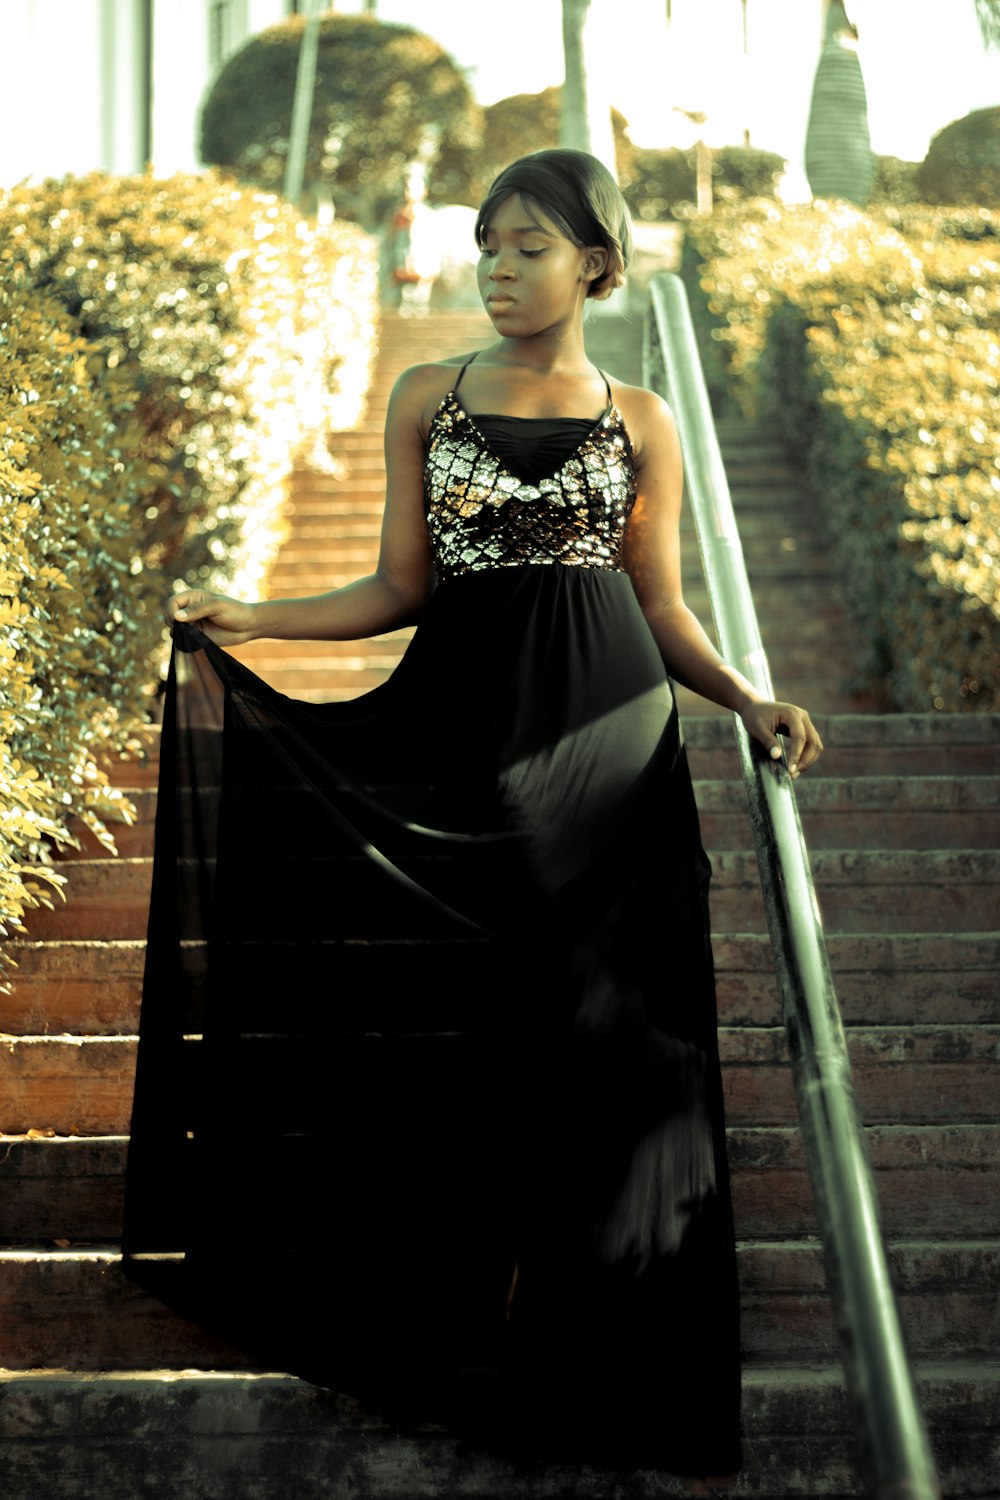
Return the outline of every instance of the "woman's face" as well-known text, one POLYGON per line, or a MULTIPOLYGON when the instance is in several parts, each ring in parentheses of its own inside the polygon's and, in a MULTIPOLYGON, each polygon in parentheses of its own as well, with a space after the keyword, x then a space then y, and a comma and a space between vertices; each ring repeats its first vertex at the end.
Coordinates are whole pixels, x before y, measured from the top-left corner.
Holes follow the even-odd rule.
POLYGON ((524 337, 562 326, 579 314, 590 283, 601 270, 593 261, 602 252, 577 246, 565 236, 544 212, 515 193, 501 203, 485 228, 478 267, 478 285, 486 310, 498 332, 503 336, 524 337))

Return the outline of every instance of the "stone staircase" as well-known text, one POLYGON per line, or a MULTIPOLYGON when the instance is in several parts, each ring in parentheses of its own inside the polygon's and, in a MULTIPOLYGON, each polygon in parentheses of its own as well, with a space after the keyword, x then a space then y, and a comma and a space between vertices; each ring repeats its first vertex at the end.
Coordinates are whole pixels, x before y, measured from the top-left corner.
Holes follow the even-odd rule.
MULTIPOLYGON (((396 1432, 347 1398, 259 1369, 125 1282, 117 1253, 155 806, 156 730, 146 763, 119 768, 141 814, 113 859, 92 843, 67 863, 70 903, 34 919, 30 938, 11 945, 19 966, 12 996, 0 996, 0 1174, 0 1487, 9 1500, 73 1500, 106 1495, 164 1500, 361 1500, 366 1497, 632 1497, 686 1493, 671 1476, 514 1464, 472 1449, 445 1431, 396 1432)), ((775 679, 782 694, 815 706, 828 754, 795 788, 812 856, 904 1317, 945 1486, 950 1500, 1000 1498, 1000 1376, 997 1297, 1000 1262, 1000 1088, 998 720, 984 716, 880 716, 843 689, 839 665, 850 657, 850 635, 833 605, 823 542, 810 535, 798 482, 769 434, 728 425, 720 431, 775 679)), ((849 1428, 730 722, 685 694, 686 734, 714 877, 712 906, 744 1317, 746 1470, 731 1495, 833 1499, 858 1494, 849 1428)), ((490 328, 478 314, 438 314, 427 320, 387 319, 368 419, 333 443, 343 476, 297 476, 291 534, 269 581, 273 593, 320 591, 371 567, 382 499, 380 439, 385 400, 397 371, 433 349, 438 358, 487 343, 490 328)), ((403 631, 369 644, 256 643, 238 654, 283 691, 314 698, 352 695, 380 680, 406 644, 403 631)), ((593 325, 593 356, 614 374, 635 380, 637 325, 607 316, 593 325)), ((693 541, 685 540, 691 603, 706 614, 693 541)))

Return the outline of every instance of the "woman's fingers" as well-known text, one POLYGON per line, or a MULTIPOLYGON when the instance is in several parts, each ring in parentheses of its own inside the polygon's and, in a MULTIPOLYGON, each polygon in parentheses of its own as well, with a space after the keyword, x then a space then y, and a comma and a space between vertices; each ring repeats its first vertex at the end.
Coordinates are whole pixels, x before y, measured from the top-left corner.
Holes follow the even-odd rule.
POLYGON ((815 763, 823 749, 822 741, 808 713, 794 705, 786 703, 764 703, 752 705, 743 718, 750 732, 767 749, 772 759, 780 759, 783 751, 776 735, 783 733, 789 741, 785 756, 790 774, 795 777, 815 763))
POLYGON ((808 713, 791 705, 782 705, 785 709, 785 721, 790 743, 787 753, 787 760, 790 773, 795 777, 808 768, 817 760, 823 749, 822 741, 808 713))
POLYGON ((167 609, 168 621, 176 620, 189 621, 201 618, 212 612, 211 596, 207 596, 203 591, 193 590, 186 590, 173 595, 168 602, 167 609))

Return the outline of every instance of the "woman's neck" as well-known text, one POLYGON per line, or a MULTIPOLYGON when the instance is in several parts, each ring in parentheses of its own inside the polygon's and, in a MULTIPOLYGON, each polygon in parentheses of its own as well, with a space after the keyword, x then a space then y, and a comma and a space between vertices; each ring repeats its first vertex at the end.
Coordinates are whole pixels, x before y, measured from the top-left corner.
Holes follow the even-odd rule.
POLYGON ((527 337, 502 337, 484 352, 490 357, 489 363, 523 369, 538 375, 575 375, 590 371, 592 365, 585 348, 582 324, 562 333, 550 331, 527 337))

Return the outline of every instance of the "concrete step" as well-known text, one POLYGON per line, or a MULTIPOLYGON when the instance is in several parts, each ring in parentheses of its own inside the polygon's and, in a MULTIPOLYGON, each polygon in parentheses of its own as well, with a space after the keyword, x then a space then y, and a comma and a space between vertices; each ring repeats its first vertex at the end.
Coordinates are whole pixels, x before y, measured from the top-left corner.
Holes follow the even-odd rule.
MULTIPOLYGON (((0 1250, 0 1314, 5 1332, 5 1362, 7 1369, 64 1368, 79 1370, 212 1367, 221 1370, 247 1368, 246 1353, 229 1348, 126 1281, 116 1250, 109 1248, 0 1250)), ((989 1359, 995 1356, 1000 1329, 997 1289, 1000 1278, 1000 1240, 990 1239, 940 1241, 917 1239, 889 1243, 890 1264, 911 1351, 916 1358, 989 1359)), ((777 1241, 745 1240, 737 1245, 742 1310, 741 1339, 747 1360, 756 1365, 834 1361, 838 1355, 819 1244, 813 1238, 777 1241)), ((247 1255, 259 1255, 265 1247, 247 1246, 247 1255)))
MULTIPOLYGON (((846 1034, 863 1119, 870 1123, 988 1123, 1000 1120, 1000 1025, 952 1025, 851 1027, 846 1034)), ((129 1130, 136 1044, 132 1037, 24 1036, 6 1037, 0 1055, 0 1132, 15 1136, 36 1128, 62 1135, 120 1134, 129 1130)), ((727 1119, 731 1125, 783 1125, 795 1123, 796 1113, 784 1028, 722 1028, 720 1040, 727 1119)), ((327 1066, 331 1048, 348 1046, 327 1037, 304 1036, 281 1047, 286 1069, 297 1070, 303 1088, 322 1086, 318 1073, 327 1066)), ((292 1075, 273 1069, 268 1107, 275 1113, 284 1107, 292 1075)), ((435 1045, 434 1033, 411 1039, 416 1067, 421 1048, 435 1045)), ((191 1042, 188 1055, 194 1067, 198 1043, 191 1042)), ((349 1045, 364 1047, 363 1038, 353 1037, 349 1045)))
MULTIPOLYGON (((964 933, 872 934, 829 934, 828 945, 840 1006, 848 1025, 965 1024, 1000 1022, 1000 934, 993 932, 964 933)), ((145 951, 144 939, 85 939, 16 940, 6 946, 15 966, 10 994, 0 994, 0 1033, 31 1035, 132 1035, 137 1030, 145 951)), ((715 933, 713 943, 720 1019, 727 1025, 776 1026, 782 1022, 769 940, 764 933, 715 933)), ((331 941, 331 965, 342 952, 339 944, 331 941)))
MULTIPOLYGON (((1000 1123, 959 1125, 875 1125, 867 1129, 885 1231, 894 1236, 927 1236, 943 1239, 1000 1236, 1000 1123)), ((36 1245, 63 1240, 85 1245, 115 1239, 120 1234, 127 1136, 0 1136, 0 1244, 36 1245)), ((731 1126, 727 1135, 737 1233, 742 1238, 776 1239, 814 1235, 818 1230, 798 1126, 731 1126)))
MULTIPOLYGON (((86 1500, 113 1495, 125 1500, 307 1500, 412 1500, 445 1495, 451 1500, 631 1500, 691 1495, 690 1481, 664 1473, 510 1459, 447 1429, 400 1429, 357 1402, 289 1376, 242 1373, 141 1371, 129 1368, 118 1372, 75 1375, 52 1369, 0 1377, 0 1431, 9 1500, 86 1500)), ((839 1499, 857 1494, 849 1411, 839 1372, 833 1367, 776 1366, 746 1369, 743 1380, 744 1472, 725 1490, 734 1500, 839 1499)), ((974 1496, 993 1500, 1000 1418, 1000 1365, 941 1361, 917 1365, 917 1378, 948 1500, 974 1496)))

